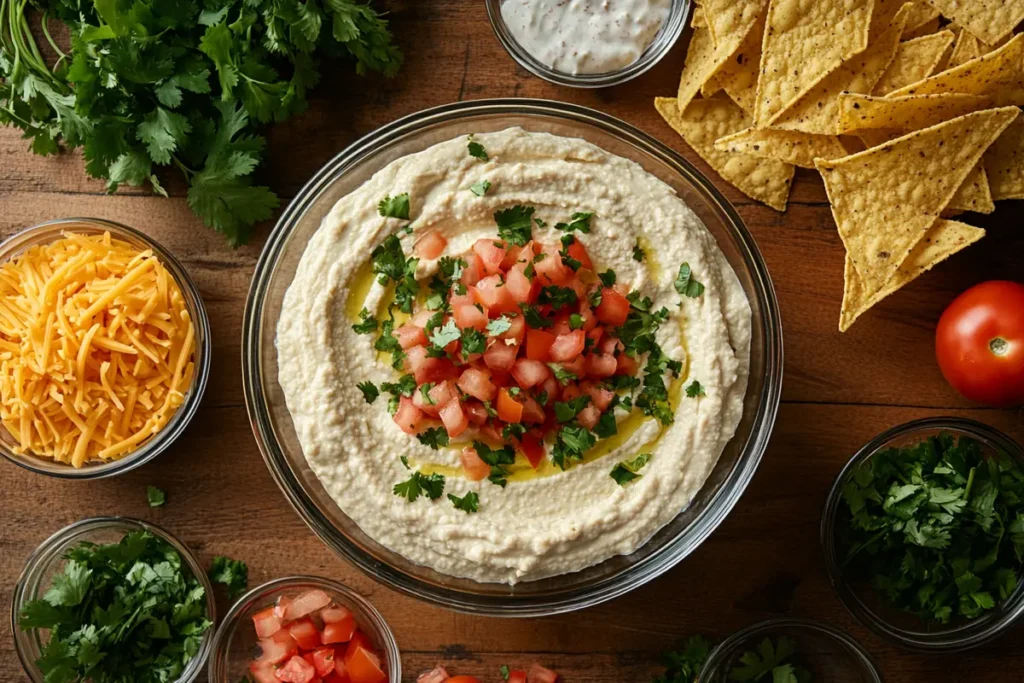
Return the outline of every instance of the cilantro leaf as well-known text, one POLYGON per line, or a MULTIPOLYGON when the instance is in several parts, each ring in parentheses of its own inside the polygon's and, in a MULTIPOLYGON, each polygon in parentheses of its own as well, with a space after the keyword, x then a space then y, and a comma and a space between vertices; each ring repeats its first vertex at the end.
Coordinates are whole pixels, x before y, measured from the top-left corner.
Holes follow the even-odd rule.
POLYGON ((572 214, 569 223, 560 222, 555 224, 555 229, 566 232, 578 231, 582 233, 590 233, 590 221, 593 216, 593 212, 576 212, 572 214))
POLYGON ((574 305, 579 301, 576 292, 570 287, 553 286, 542 287, 537 300, 541 305, 550 305, 555 312, 568 306, 574 305))
POLYGON ((609 269, 597 275, 604 287, 609 288, 614 286, 617 278, 616 274, 613 270, 609 269))
POLYGON ((525 321, 528 326, 535 329, 543 329, 553 326, 553 320, 543 317, 535 307, 529 304, 520 302, 518 305, 524 316, 525 321))
POLYGON ((675 289, 680 295, 691 298, 696 298, 701 296, 705 289, 704 285, 693 277, 691 269, 688 263, 684 262, 680 266, 678 274, 674 284, 675 289))
POLYGON ((480 160, 485 161, 489 160, 488 154, 482 144, 473 140, 471 135, 471 138, 467 146, 469 155, 480 160))
POLYGON ((402 193, 392 197, 389 195, 385 196, 378 204, 378 213, 383 217, 387 217, 408 220, 410 213, 410 205, 408 193, 402 193))
POLYGON ((532 218, 535 208, 521 205, 517 205, 513 207, 495 212, 494 219, 498 228, 498 234, 501 239, 521 247, 532 239, 532 218))
POLYGON ((617 434, 617 424, 613 412, 609 410, 602 414, 593 430, 596 436, 601 439, 608 438, 617 434))
POLYGON ((706 396, 704 387, 697 380, 693 380, 685 389, 686 396, 689 398, 694 398, 706 396))
POLYGON ((548 367, 552 370, 557 381, 564 386, 570 381, 578 379, 578 376, 574 373, 563 368, 562 365, 555 363, 547 363, 548 367))
POLYGON ((185 140, 192 127, 187 118, 180 114, 172 112, 162 107, 157 107, 140 122, 136 130, 137 139, 146 145, 147 151, 151 159, 158 164, 166 164, 170 163, 172 155, 185 140))
POLYGON ((699 674, 703 669, 711 648, 707 639, 701 636, 692 636, 686 640, 682 650, 667 652, 664 657, 666 668, 664 674, 653 681, 653 683, 695 683, 699 674))
POLYGON ((377 330, 378 326, 378 322, 365 307, 360 310, 360 322, 352 325, 352 330, 358 334, 368 334, 377 330))
POLYGON ((638 242, 633 246, 632 257, 634 261, 641 262, 645 260, 646 254, 644 250, 640 246, 638 242))
POLYGON ((610 476, 621 486, 622 486, 643 476, 638 473, 649 461, 651 457, 651 453, 642 453, 631 459, 616 464, 610 472, 610 476))
POLYGON ((474 354, 482 354, 486 349, 486 339, 485 335, 475 328, 463 328, 461 334, 461 350, 463 355, 468 356, 474 354))
POLYGON ((425 430, 417 435, 417 439, 423 444, 435 450, 449 445, 449 436, 444 427, 433 427, 425 430))
POLYGON ((166 502, 166 495, 164 491, 157 487, 149 485, 147 488, 147 499, 149 507, 153 508, 163 506, 166 502))
POLYGON ((211 562, 208 574, 211 581, 225 585, 228 590, 228 598, 233 599, 245 592, 248 582, 248 569, 246 563, 221 556, 215 556, 211 562))
POLYGON ((560 423, 568 422, 576 417, 590 402, 590 395, 582 394, 567 401, 556 401, 554 407, 556 419, 560 423))
POLYGON ((507 315, 504 315, 489 321, 487 325, 487 333, 491 336, 498 336, 508 331, 511 327, 511 321, 507 315))
POLYGON ((492 184, 486 178, 472 184, 469 189, 474 194, 479 197, 484 197, 492 186, 492 184))
POLYGON ((442 495, 445 484, 445 476, 436 473, 425 475, 418 471, 412 473, 409 479, 393 486, 393 494, 405 498, 410 502, 415 502, 422 494, 433 501, 442 495))
POLYGON ((367 380, 357 384, 357 386, 363 394, 364 398, 368 404, 372 404, 379 396, 379 390, 371 381, 367 380))
POLYGON ((584 427, 574 423, 570 423, 563 426, 557 434, 551 452, 552 463, 564 470, 575 461, 582 461, 585 453, 596 444, 596 436, 584 427))
POLYGON ((461 497, 449 493, 447 497, 452 503, 455 509, 464 511, 468 514, 478 512, 479 498, 478 493, 470 491, 461 497))
POLYGON ((453 342, 457 341, 461 338, 462 333, 453 319, 446 322, 443 326, 434 330, 429 339, 433 345, 443 349, 453 342))

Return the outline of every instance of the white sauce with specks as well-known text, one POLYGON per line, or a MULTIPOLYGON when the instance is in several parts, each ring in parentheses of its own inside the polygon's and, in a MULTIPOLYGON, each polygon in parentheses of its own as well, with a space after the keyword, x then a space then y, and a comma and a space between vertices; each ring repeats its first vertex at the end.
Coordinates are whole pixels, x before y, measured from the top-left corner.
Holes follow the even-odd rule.
POLYGON ((618 70, 635 62, 653 40, 670 13, 671 0, 505 0, 502 4, 502 17, 517 42, 533 57, 554 70, 570 74, 599 74, 618 70))

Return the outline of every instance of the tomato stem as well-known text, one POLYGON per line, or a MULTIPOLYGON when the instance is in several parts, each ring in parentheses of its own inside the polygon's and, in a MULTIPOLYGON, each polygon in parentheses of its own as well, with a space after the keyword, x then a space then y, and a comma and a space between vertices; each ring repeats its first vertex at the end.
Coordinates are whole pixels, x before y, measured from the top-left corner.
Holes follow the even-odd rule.
POLYGON ((1003 338, 996 337, 990 341, 989 346, 991 352, 997 356, 1005 356, 1009 351, 1009 343, 1003 338))

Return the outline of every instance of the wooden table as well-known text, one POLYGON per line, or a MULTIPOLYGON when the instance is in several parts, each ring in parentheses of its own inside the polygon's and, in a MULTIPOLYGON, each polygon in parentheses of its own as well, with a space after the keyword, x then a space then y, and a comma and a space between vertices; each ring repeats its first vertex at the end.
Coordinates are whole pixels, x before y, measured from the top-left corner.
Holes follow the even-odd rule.
MULTIPOLYGON (((271 129, 263 178, 287 201, 322 164, 355 139, 400 116, 455 100, 515 96, 557 99, 594 107, 644 129, 694 161, 734 203, 759 243, 777 288, 785 330, 786 369, 783 401, 770 448, 752 485, 720 529, 678 568, 631 594, 587 611, 545 619, 516 621, 464 616, 398 595, 333 555, 303 524, 271 480, 254 441, 243 402, 240 375, 241 317, 255 263, 271 225, 262 225, 249 245, 234 251, 190 213, 178 184, 169 200, 130 190, 107 197, 101 183, 87 179, 78 153, 46 159, 32 155, 15 130, 0 131, 0 234, 5 237, 31 224, 63 216, 100 216, 141 228, 176 254, 200 286, 213 326, 213 374, 198 416, 173 449, 142 469, 111 480, 77 483, 37 476, 7 463, 0 467, 0 584, 4 589, 4 610, 25 558, 47 535, 84 516, 126 514, 166 525, 205 560, 220 553, 248 562, 251 586, 296 571, 329 576, 355 587, 379 608, 396 633, 408 682, 439 661, 454 671, 497 681, 500 664, 525 665, 537 660, 560 671, 567 682, 646 682, 659 671, 659 653, 695 632, 719 637, 759 620, 786 615, 823 619, 850 631, 876 657, 889 681, 1019 681, 1024 657, 1014 646, 1024 627, 969 655, 942 658, 911 656, 886 645, 849 617, 829 586, 819 557, 818 524, 827 487, 855 449, 883 429, 914 418, 951 414, 978 419, 1024 441, 1022 413, 972 407, 946 386, 933 358, 933 327, 941 311, 958 292, 984 279, 1020 277, 1024 269, 1024 204, 1005 203, 992 215, 967 219, 990 230, 986 239, 880 305, 843 336, 836 330, 842 291, 843 251, 817 174, 799 170, 785 215, 751 201, 718 179, 654 112, 652 98, 675 93, 686 38, 652 71, 627 85, 596 92, 554 87, 518 68, 493 36, 481 0, 395 0, 391 23, 408 60, 396 80, 358 79, 347 66, 328 67, 306 114, 271 129), (164 487, 170 502, 160 509, 147 508, 145 485, 164 487)), ((7 618, 0 621, 0 681, 25 681, 15 655, 7 618)))

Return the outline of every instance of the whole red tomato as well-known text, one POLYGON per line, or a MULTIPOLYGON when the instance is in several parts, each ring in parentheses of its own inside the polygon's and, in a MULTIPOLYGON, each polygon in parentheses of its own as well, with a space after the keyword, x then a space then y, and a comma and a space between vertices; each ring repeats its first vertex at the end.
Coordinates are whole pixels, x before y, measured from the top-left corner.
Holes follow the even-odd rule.
POLYGON ((1024 403, 1024 285, 1007 281, 989 281, 968 289, 951 303, 940 318, 936 332, 936 352, 939 365, 947 381, 966 398, 988 405, 1006 407, 1024 403))

